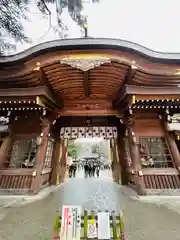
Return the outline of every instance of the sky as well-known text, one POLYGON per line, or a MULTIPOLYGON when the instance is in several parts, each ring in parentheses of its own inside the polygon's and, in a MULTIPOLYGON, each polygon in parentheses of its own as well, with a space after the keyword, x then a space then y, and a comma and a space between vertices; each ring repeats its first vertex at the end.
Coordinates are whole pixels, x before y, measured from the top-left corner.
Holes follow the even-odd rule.
MULTIPOLYGON (((105 0, 101 0, 101 4, 96 4, 84 3, 84 12, 88 17, 88 35, 97 38, 113 38, 131 41, 142 45, 156 51, 165 52, 180 52, 180 0, 105 0)), ((23 44, 21 43, 17 44, 17 48, 16 52, 20 52, 34 45, 59 38, 52 29, 49 29, 49 20, 42 17, 38 12, 35 6, 32 3, 28 17, 32 20, 28 22, 24 22, 25 32, 32 40, 32 44, 23 44)), ((82 36, 77 25, 72 20, 66 8, 62 14, 63 21, 68 27, 68 38, 77 38, 82 36)), ((52 18, 52 26, 56 26, 55 11, 55 6, 50 6, 53 17, 52 18)))

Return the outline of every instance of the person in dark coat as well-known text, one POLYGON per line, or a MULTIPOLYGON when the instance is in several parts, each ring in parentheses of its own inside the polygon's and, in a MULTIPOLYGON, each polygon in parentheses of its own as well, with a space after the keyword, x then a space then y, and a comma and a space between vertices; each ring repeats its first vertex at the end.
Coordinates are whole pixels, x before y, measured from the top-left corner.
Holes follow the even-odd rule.
POLYGON ((98 178, 99 176, 100 170, 100 166, 97 166, 96 169, 96 174, 98 178))
POLYGON ((69 176, 71 179, 73 171, 73 166, 72 163, 69 167, 69 176))
POLYGON ((88 177, 89 169, 88 165, 89 164, 85 163, 84 168, 84 177, 87 178, 88 177))
POLYGON ((95 172, 96 168, 95 164, 93 164, 92 169, 92 176, 94 177, 95 176, 95 172))
POLYGON ((73 177, 75 177, 76 176, 77 166, 74 162, 73 167, 73 177))
POLYGON ((91 164, 89 164, 88 166, 89 170, 88 168, 88 173, 89 177, 92 177, 92 168, 93 168, 91 164))

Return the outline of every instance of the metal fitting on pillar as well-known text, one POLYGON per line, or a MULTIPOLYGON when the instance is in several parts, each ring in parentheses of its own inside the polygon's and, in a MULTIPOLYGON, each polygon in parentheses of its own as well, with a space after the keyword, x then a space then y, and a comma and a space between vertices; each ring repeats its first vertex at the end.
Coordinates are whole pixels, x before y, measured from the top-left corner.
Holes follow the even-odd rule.
POLYGON ((167 115, 167 120, 170 124, 172 121, 172 119, 170 115, 167 115))
POLYGON ((133 136, 133 143, 136 144, 137 144, 137 140, 135 136, 133 136))
POLYGON ((143 173, 140 169, 138 172, 138 176, 142 177, 143 175, 143 173))
POLYGON ((42 132, 38 138, 37 136, 37 143, 36 141, 37 146, 41 146, 42 142, 42 139, 44 134, 42 132))
POLYGON ((131 107, 129 107, 129 115, 132 115, 133 113, 131 107))
POLYGON ((46 114, 46 109, 44 107, 43 112, 43 116, 47 115, 46 114))
POLYGON ((126 138, 128 135, 128 130, 126 128, 125 133, 126 138))
POLYGON ((169 109, 170 108, 166 107, 166 114, 169 115, 169 109))
POLYGON ((162 119, 163 118, 161 114, 159 114, 158 117, 161 121, 162 119))

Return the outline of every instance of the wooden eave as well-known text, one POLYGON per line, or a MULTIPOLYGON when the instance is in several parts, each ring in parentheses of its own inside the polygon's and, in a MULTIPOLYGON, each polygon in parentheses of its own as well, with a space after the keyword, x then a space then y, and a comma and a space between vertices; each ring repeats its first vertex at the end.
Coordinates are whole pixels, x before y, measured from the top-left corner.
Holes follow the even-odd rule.
POLYGON ((148 87, 130 86, 126 86, 126 94, 131 96, 132 98, 132 104, 143 103, 141 102, 147 103, 145 102, 149 103, 153 102, 153 106, 156 101, 159 105, 159 103, 163 104, 162 103, 166 104, 166 103, 170 104, 172 102, 173 104, 171 105, 175 106, 176 104, 178 105, 180 98, 180 90, 177 86, 176 88, 174 87, 148 87))
POLYGON ((13 56, 0 57, 0 88, 6 88, 2 90, 6 92, 7 88, 20 89, 24 89, 22 94, 28 95, 28 91, 43 86, 47 95, 35 94, 37 96, 42 96, 46 106, 54 109, 63 108, 67 101, 74 101, 82 99, 105 99, 113 102, 120 110, 131 105, 132 96, 135 95, 136 100, 156 99, 156 94, 161 100, 162 95, 166 95, 170 99, 177 99, 178 88, 171 86, 176 86, 180 85, 180 80, 178 70, 180 67, 180 54, 161 53, 155 52, 134 43, 121 40, 109 39, 100 39, 89 38, 85 39, 58 40, 40 44, 13 56), (107 56, 112 61, 84 72, 67 64, 62 64, 61 60, 66 57, 73 57, 74 55, 78 56, 82 55, 107 56), (169 94, 169 85, 172 90, 169 94), (162 87, 164 85, 167 87, 162 87))
POLYGON ((39 86, 41 87, 29 88, 24 88, 4 89, 0 89, 0 102, 4 109, 5 104, 7 108, 13 108, 9 106, 11 105, 28 105, 26 104, 33 105, 31 104, 39 106, 38 105, 42 107, 47 108, 54 110, 55 109, 59 109, 60 107, 55 101, 52 96, 51 93, 48 88, 44 86, 39 86), (41 99, 44 104, 45 105, 39 105, 37 102, 37 97, 41 98, 41 99))
POLYGON ((171 100, 139 100, 135 101, 135 103, 131 105, 132 109, 148 109, 146 108, 151 109, 166 109, 166 108, 174 110, 172 109, 180 109, 180 100, 178 99, 175 99, 171 100))
POLYGON ((177 88, 171 87, 163 87, 159 88, 155 87, 145 87, 133 86, 125 85, 119 95, 119 99, 116 103, 116 107, 117 106, 119 110, 126 109, 131 106, 134 109, 138 109, 149 108, 153 109, 160 108, 164 108, 169 107, 167 108, 175 109, 180 108, 180 89, 176 87, 177 88))

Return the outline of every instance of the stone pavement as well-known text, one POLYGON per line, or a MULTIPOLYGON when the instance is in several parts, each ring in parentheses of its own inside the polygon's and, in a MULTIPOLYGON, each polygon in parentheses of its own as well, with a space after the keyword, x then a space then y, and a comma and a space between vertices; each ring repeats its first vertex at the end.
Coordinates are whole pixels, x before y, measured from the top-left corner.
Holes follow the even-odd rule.
MULTIPOLYGON (((85 208, 101 210, 114 210, 118 211, 122 208, 124 209, 125 227, 128 234, 129 240, 157 240, 161 239, 166 240, 180 240, 180 229, 179 225, 180 221, 180 215, 174 210, 169 209, 166 205, 147 203, 131 199, 129 195, 134 194, 132 190, 129 189, 112 182, 110 171, 106 170, 101 173, 100 179, 83 179, 83 173, 79 172, 76 179, 69 179, 54 192, 53 192, 47 197, 41 200, 25 205, 19 207, 0 209, 0 215, 4 214, 4 218, 0 218, 0 240, 6 239, 9 240, 50 240, 53 228, 57 208, 61 208, 62 204, 77 204, 85 208)), ((174 209, 180 209, 180 204, 178 203, 174 205, 174 209)))

